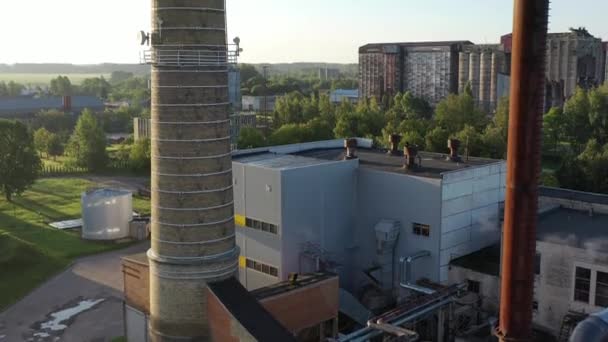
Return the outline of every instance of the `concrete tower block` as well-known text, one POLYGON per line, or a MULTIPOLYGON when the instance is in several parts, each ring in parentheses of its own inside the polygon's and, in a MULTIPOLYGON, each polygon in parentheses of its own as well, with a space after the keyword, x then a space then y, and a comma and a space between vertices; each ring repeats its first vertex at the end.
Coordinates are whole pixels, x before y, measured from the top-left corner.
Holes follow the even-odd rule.
POLYGON ((471 84, 472 92, 476 103, 478 104, 480 99, 479 93, 480 87, 480 54, 477 52, 473 52, 470 54, 469 75, 469 81, 471 84))
POLYGON ((470 57, 469 53, 463 52, 459 52, 459 56, 458 91, 459 95, 464 92, 464 89, 469 80, 469 71, 470 57))

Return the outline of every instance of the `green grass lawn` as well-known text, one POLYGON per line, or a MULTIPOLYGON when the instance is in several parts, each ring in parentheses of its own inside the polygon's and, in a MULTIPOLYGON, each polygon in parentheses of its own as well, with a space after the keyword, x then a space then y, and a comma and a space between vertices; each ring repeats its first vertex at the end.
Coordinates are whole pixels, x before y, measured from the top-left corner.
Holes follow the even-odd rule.
MULTIPOLYGON (((83 241, 77 231, 59 231, 48 226, 49 222, 80 217, 80 197, 82 192, 95 185, 87 180, 72 178, 39 179, 32 188, 9 203, 4 198, 0 199, 0 310, 13 303, 44 281, 64 268, 77 257, 118 249, 127 246, 123 244, 83 241)), ((133 206, 135 211, 145 214, 150 212, 149 200, 134 197, 133 206)))
MULTIPOLYGON (((0 81, 6 81, 4 82, 14 81, 18 83, 25 84, 42 85, 46 85, 50 84, 51 79, 56 78, 60 74, 40 73, 0 73, 0 81)), ((73 73, 69 73, 67 74, 61 74, 62 76, 66 76, 70 79, 71 83, 76 85, 80 85, 84 79, 89 78, 93 78, 102 76, 107 79, 110 79, 110 74, 95 74, 73 73)))

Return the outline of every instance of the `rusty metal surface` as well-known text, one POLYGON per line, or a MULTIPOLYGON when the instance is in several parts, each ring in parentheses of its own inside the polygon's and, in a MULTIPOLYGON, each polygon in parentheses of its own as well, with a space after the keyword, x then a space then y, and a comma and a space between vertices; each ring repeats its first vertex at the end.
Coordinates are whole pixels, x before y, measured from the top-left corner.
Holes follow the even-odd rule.
POLYGON ((542 117, 544 104, 546 44, 549 0, 515 0, 512 63, 507 182, 503 242, 501 289, 500 321, 497 333, 501 341, 530 341, 532 331, 532 309, 534 277, 533 271, 535 251, 537 211, 538 203, 538 183, 540 171, 540 160, 542 117))

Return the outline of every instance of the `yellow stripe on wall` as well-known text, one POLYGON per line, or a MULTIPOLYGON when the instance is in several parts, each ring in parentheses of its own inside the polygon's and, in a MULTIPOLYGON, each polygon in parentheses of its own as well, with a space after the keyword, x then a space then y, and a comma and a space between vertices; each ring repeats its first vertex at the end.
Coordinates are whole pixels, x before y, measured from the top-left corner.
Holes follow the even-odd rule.
POLYGON ((246 220, 245 216, 241 215, 235 215, 235 224, 241 226, 245 226, 246 222, 246 220))
POLYGON ((246 268, 246 257, 242 256, 239 256, 239 267, 242 268, 246 268))

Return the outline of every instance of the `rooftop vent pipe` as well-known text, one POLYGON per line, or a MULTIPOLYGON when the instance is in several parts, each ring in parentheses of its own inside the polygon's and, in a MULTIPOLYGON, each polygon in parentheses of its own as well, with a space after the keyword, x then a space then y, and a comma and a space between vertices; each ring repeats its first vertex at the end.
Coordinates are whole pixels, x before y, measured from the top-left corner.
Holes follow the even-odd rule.
POLYGON ((404 149, 405 161, 405 165, 403 166, 407 169, 414 169, 416 166, 416 158, 418 155, 418 147, 415 145, 411 145, 408 143, 406 143, 404 149))
POLYGON ((400 258, 400 277, 399 275, 400 287, 411 290, 425 294, 432 294, 436 292, 431 289, 414 284, 412 280, 412 270, 413 266, 412 264, 415 260, 431 256, 431 252, 425 250, 416 253, 407 257, 400 258), (404 277, 404 272, 405 274, 405 280, 404 277))
POLYGON ((449 139, 448 142, 448 147, 450 150, 450 154, 448 158, 448 160, 452 161, 453 162, 461 162, 462 160, 459 155, 459 149, 461 145, 461 144, 460 140, 456 139, 449 139))
POLYGON ((347 139, 344 141, 344 145, 346 149, 346 154, 345 159, 349 160, 357 158, 356 154, 356 150, 358 145, 357 139, 353 138, 349 138, 351 139, 347 139))
POLYGON ((402 136, 397 134, 391 134, 389 138, 390 146, 389 154, 395 156, 397 156, 401 154, 399 150, 399 144, 402 138, 402 136))

